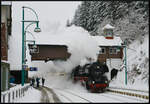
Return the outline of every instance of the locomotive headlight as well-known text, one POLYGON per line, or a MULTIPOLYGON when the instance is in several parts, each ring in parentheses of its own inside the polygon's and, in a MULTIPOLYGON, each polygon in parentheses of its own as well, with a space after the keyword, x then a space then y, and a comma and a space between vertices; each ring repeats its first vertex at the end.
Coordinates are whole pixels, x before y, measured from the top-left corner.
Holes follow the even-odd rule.
POLYGON ((96 81, 92 81, 93 85, 95 82, 96 81))
POLYGON ((100 68, 98 65, 97 68, 100 68))
POLYGON ((108 83, 108 81, 105 81, 105 83, 108 83))

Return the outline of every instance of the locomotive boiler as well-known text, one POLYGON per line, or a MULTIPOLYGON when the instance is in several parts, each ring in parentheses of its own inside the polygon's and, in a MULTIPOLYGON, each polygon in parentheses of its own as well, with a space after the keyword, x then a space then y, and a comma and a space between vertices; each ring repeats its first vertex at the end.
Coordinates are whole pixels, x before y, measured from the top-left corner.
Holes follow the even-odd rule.
POLYGON ((98 62, 93 62, 95 63, 84 64, 86 65, 82 66, 79 65, 73 69, 71 75, 74 82, 80 81, 82 85, 86 87, 86 89, 92 92, 104 92, 109 85, 109 82, 107 76, 104 74, 110 71, 109 70, 106 64, 98 62))

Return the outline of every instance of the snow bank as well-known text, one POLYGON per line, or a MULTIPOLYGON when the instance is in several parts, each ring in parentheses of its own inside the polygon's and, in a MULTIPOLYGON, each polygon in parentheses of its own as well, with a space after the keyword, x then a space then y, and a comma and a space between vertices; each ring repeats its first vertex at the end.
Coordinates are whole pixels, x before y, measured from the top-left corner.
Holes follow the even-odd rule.
POLYGON ((139 40, 135 40, 127 49, 127 65, 128 75, 127 73, 128 78, 127 82, 128 82, 126 86, 125 83, 125 70, 124 70, 120 72, 118 72, 117 78, 113 80, 110 84, 110 86, 116 87, 120 87, 134 89, 144 90, 148 91, 149 89, 149 54, 148 56, 149 50, 149 39, 147 34, 144 39, 144 41, 142 45, 139 40))

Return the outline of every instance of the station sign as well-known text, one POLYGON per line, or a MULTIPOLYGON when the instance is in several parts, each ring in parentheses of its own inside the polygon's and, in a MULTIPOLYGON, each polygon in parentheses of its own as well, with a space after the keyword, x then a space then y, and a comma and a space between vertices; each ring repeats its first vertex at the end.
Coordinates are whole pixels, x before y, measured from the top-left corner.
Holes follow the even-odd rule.
POLYGON ((29 68, 28 67, 28 65, 23 65, 23 69, 29 68))
POLYGON ((30 67, 30 70, 28 71, 38 71, 38 68, 36 67, 30 67))

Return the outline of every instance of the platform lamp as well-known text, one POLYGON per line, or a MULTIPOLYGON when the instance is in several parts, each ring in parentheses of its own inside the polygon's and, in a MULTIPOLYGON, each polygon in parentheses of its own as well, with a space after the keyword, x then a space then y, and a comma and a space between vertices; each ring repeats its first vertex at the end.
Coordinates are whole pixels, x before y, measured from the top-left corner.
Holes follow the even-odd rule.
POLYGON ((26 33, 28 27, 33 24, 36 24, 36 29, 35 27, 34 32, 41 32, 41 29, 39 27, 39 22, 37 14, 33 9, 29 7, 23 6, 22 9, 22 68, 21 81, 21 85, 24 86, 25 78, 25 66, 26 68, 25 61, 25 55, 26 51, 25 53, 26 49, 25 51, 25 46, 24 46, 26 41, 25 36, 26 38, 25 34, 26 36, 25 32, 26 33), (25 8, 31 10, 36 16, 36 20, 25 20, 24 17, 25 14, 24 11, 25 8), (25 28, 24 23, 31 23, 25 27, 27 28, 25 28))

